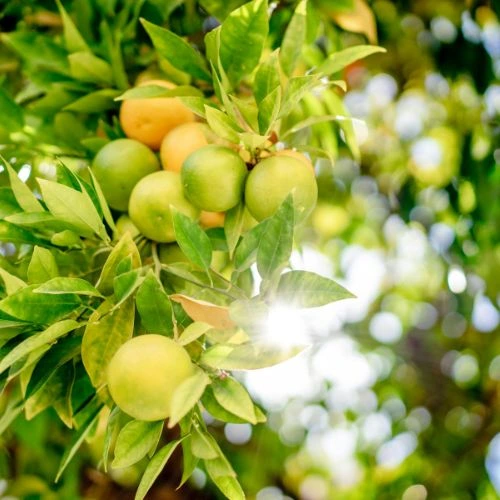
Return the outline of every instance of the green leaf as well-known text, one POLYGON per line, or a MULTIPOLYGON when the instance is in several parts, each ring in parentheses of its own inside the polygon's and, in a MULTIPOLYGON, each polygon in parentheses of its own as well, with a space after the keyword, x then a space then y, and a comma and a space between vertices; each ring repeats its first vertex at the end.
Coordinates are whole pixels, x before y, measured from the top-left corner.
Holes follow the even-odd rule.
POLYGON ((277 87, 260 102, 259 107, 258 116, 259 130, 261 134, 267 135, 274 126, 280 111, 281 106, 282 92, 281 87, 277 87))
POLYGON ((220 21, 224 20, 231 12, 245 3, 245 0, 227 0, 223 2, 219 0, 200 0, 200 5, 209 13, 215 17, 220 21))
POLYGON ((10 215, 5 218, 5 220, 13 224, 35 229, 39 231, 63 231, 71 229, 79 230, 74 226, 66 222, 60 220, 50 213, 45 211, 43 212, 23 212, 10 215))
POLYGON ((183 252, 191 262, 207 270, 210 266, 212 255, 212 251, 210 239, 197 223, 184 214, 176 210, 172 206, 172 218, 177 242, 183 252))
POLYGON ((168 88, 164 86, 156 85, 147 85, 145 84, 128 90, 115 99, 118 101, 133 99, 155 98, 160 97, 203 97, 203 93, 196 88, 188 85, 178 86, 174 88, 168 88))
POLYGON ((38 179, 43 198, 49 209, 52 214, 59 219, 70 224, 79 230, 85 236, 90 236, 94 233, 104 240, 109 240, 105 228, 99 215, 89 195, 85 192, 80 192, 69 187, 55 182, 42 179, 38 179))
POLYGON ((209 472, 209 476, 223 494, 230 500, 245 500, 246 496, 240 484, 236 478, 232 476, 221 476, 210 474, 210 467, 207 467, 207 471, 209 472))
POLYGON ((244 203, 240 203, 226 212, 224 223, 224 231, 227 243, 229 254, 231 259, 238 242, 242 231, 244 219, 245 209, 244 203))
POLYGON ((181 334, 178 339, 178 343, 183 346, 188 344, 196 340, 214 327, 204 322, 196 321, 189 325, 181 334))
POLYGON ((191 435, 191 448, 192 452, 196 457, 204 459, 212 459, 216 458, 220 455, 218 446, 214 439, 208 432, 203 429, 199 428, 195 428, 191 435))
POLYGON ((136 295, 136 303, 137 309, 141 317, 141 325, 149 332, 172 336, 173 332, 172 307, 169 299, 162 285, 152 270, 150 270, 141 285, 136 295))
POLYGON ((90 49, 69 15, 63 6, 60 0, 56 0, 57 5, 62 19, 64 36, 65 46, 68 52, 72 53, 73 52, 86 51, 90 52, 90 49))
POLYGON ((87 171, 90 177, 91 186, 92 186, 95 192, 100 209, 106 222, 112 231, 115 232, 116 228, 113 217, 104 195, 100 186, 91 168, 88 168, 87 171))
POLYGON ((142 284, 143 280, 140 269, 133 270, 118 274, 114 279, 114 295, 118 305, 120 304, 134 293, 137 288, 142 284))
POLYGON ((114 99, 120 95, 120 91, 113 89, 101 89, 94 92, 89 93, 81 98, 77 99, 64 107, 63 110, 73 112, 90 114, 95 113, 101 113, 108 110, 117 108, 118 106, 114 99))
POLYGON ((59 275, 58 267, 55 259, 52 253, 47 249, 35 245, 33 252, 27 271, 28 281, 33 284, 43 283, 59 275))
POLYGON ((61 393, 57 399, 53 403, 53 407, 61 421, 69 428, 73 428, 73 412, 71 396, 75 380, 76 372, 74 363, 70 362, 59 368, 56 372, 57 376, 62 383, 62 388, 61 393))
POLYGON ((40 238, 34 236, 32 232, 16 226, 6 221, 0 221, 0 241, 8 242, 16 244, 17 243, 25 243, 34 245, 35 244, 43 245, 43 244, 47 245, 47 242, 40 238))
POLYGON ((9 133, 16 132, 22 129, 24 125, 24 117, 23 108, 16 103, 3 88, 0 87, 0 113, 2 117, 1 128, 6 129, 9 133))
POLYGON ((104 302, 90 317, 82 341, 82 361, 94 387, 98 387, 106 382, 106 369, 109 362, 120 346, 132 337, 134 328, 134 323, 135 309, 133 299, 130 298, 122 304, 110 312, 112 306, 112 302, 104 302))
POLYGON ((4 269, 0 267, 0 276, 4 283, 7 295, 13 294, 19 290, 26 287, 27 285, 25 282, 16 276, 13 275, 4 269))
POLYGON ((163 469, 177 446, 181 443, 184 438, 171 442, 157 452, 147 466, 139 485, 135 495, 135 500, 143 500, 148 492, 163 469))
POLYGON ((119 408, 120 407, 115 406, 112 410, 108 418, 104 440, 102 459, 103 468, 106 473, 108 470, 108 465, 109 453, 112 445, 115 441, 120 425, 123 414, 119 408))
POLYGON ((73 438, 69 446, 66 450, 62 458, 60 466, 56 476, 55 481, 57 483, 61 477, 64 471, 83 443, 92 430, 94 429, 98 419, 99 414, 102 408, 102 404, 93 410, 85 422, 81 425, 76 434, 73 435, 73 438))
POLYGON ((52 244, 56 246, 69 247, 81 247, 81 240, 79 236, 75 232, 68 230, 64 230, 53 234, 50 240, 52 244))
POLYGON ((278 51, 276 50, 263 62, 259 66, 255 74, 254 83, 254 92, 255 98, 258 104, 272 92, 277 88, 280 87, 280 69, 278 51))
MULTIPOLYGON (((192 443, 191 445, 192 436, 188 435, 182 443, 182 453, 183 457, 182 472, 182 477, 180 483, 178 487, 179 488, 190 478, 198 464, 199 460, 192 452, 192 443)), ((181 434, 185 434, 183 430, 181 434)))
POLYGON ((136 463, 144 457, 158 442, 162 433, 164 421, 153 422, 149 422, 134 420, 125 425, 120 432, 117 439, 114 452, 114 459, 112 463, 112 468, 121 468, 128 467, 136 463))
POLYGON ((10 185, 16 200, 20 207, 26 212, 43 212, 44 210, 42 206, 35 196, 26 184, 18 177, 17 173, 4 158, 0 156, 6 168, 9 178, 10 185))
POLYGON ((27 399, 37 391, 44 386, 51 374, 74 357, 80 354, 81 337, 77 336, 67 336, 57 342, 48 352, 44 354, 36 364, 31 376, 25 392, 25 398, 27 399))
POLYGON ((200 362, 205 365, 213 368, 227 370, 251 370, 269 367, 280 363, 295 356, 304 350, 308 346, 298 346, 291 348, 284 348, 263 342, 250 342, 238 345, 220 344, 212 347, 208 349, 201 355, 200 362))
POLYGON ((213 382, 212 386, 214 397, 221 406, 231 413, 253 424, 257 424, 256 420, 253 402, 245 388, 237 381, 231 377, 227 377, 222 379, 218 379, 213 382))
POLYGON ((308 93, 315 87, 322 83, 319 75, 304 75, 306 76, 291 77, 285 91, 282 104, 278 118, 284 117, 291 113, 297 106, 304 96, 308 93))
POLYGON ((293 245, 294 221, 293 195, 289 194, 275 214, 268 219, 265 232, 264 232, 260 241, 257 253, 257 265, 259 273, 264 279, 269 278, 287 264, 291 254, 293 245))
POLYGON ((236 269, 240 273, 251 266, 257 257, 257 251, 261 240, 266 230, 268 220, 265 220, 260 223, 248 231, 243 237, 236 249, 234 256, 234 262, 236 269))
POLYGON ((191 376, 182 382, 175 391, 172 397, 170 415, 168 425, 169 428, 173 428, 194 406, 200 399, 206 387, 210 382, 208 375, 202 370, 197 368, 194 375, 191 376))
POLYGON ((5 298, 0 301, 0 310, 17 319, 39 324, 49 324, 59 320, 73 311, 81 305, 80 299, 75 295, 66 294, 64 295, 46 295, 35 293, 36 285, 30 285, 5 298))
POLYGON ((221 62, 231 82, 235 85, 245 76, 250 74, 258 64, 265 44, 269 28, 267 7, 267 0, 253 0, 234 11, 226 18, 221 27, 220 40, 220 54, 221 62))
POLYGON ((306 40, 306 31, 307 25, 306 21, 307 17, 307 0, 301 0, 297 7, 285 33, 283 40, 281 44, 280 57, 281 66, 285 74, 289 76, 291 75, 297 63, 299 62, 303 46, 306 40))
POLYGON ((92 285, 87 281, 80 278, 56 277, 46 282, 34 289, 34 293, 59 295, 60 294, 72 294, 98 297, 102 297, 101 293, 92 285))
POLYGON ((70 54, 68 57, 71 75, 77 80, 88 83, 104 84, 110 86, 113 84, 113 72, 109 63, 89 52, 84 51, 81 51, 70 54))
POLYGON ((138 268, 141 264, 141 260, 139 252, 129 232, 126 232, 116 244, 104 264, 98 281, 96 287, 103 295, 111 295, 114 291, 113 287, 114 279, 117 273, 117 268, 122 260, 129 256, 131 257, 132 268, 138 268))
POLYGON ((204 60, 200 53, 195 50, 191 45, 174 33, 168 30, 155 25, 141 18, 142 24, 149 35, 159 55, 167 60, 174 67, 189 74, 195 78, 209 82, 211 81, 211 76, 204 60))
POLYGON ((314 273, 306 271, 291 271, 281 275, 277 291, 277 295, 280 300, 291 306, 300 308, 317 307, 336 301, 354 297, 349 291, 334 281, 314 273))
POLYGON ((246 423, 246 420, 235 415, 231 413, 221 406, 215 398, 212 388, 208 387, 205 391, 201 400, 203 405, 208 412, 215 418, 223 422, 230 423, 246 423))
POLYGON ((8 368, 15 362, 20 359, 29 354, 33 351, 41 347, 52 343, 64 335, 78 328, 79 324, 77 321, 71 320, 65 320, 52 325, 45 330, 41 332, 34 334, 19 344, 6 355, 0 362, 0 374, 8 368))
POLYGON ((209 126, 219 137, 238 144, 239 140, 238 134, 239 128, 233 120, 225 113, 217 109, 207 105, 205 105, 205 116, 209 126))
POLYGON ((0 435, 4 435, 4 433, 16 418, 20 415, 24 408, 24 401, 19 397, 11 396, 8 400, 7 407, 4 409, 0 418, 0 435))
POLYGON ((357 45, 332 54, 326 61, 317 68, 316 73, 323 75, 330 75, 339 71, 349 65, 357 61, 373 54, 386 52, 386 48, 369 45, 357 45))

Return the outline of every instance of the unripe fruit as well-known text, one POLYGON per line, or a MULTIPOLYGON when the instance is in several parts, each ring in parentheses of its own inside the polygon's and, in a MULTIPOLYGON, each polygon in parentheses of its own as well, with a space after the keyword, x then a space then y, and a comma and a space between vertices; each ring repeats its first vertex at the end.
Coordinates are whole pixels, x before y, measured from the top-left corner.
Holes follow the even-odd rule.
POLYGON ((148 334, 135 337, 121 346, 110 361, 107 372, 108 388, 112 398, 119 408, 126 413, 136 419, 146 421, 154 421, 166 419, 170 414, 172 396, 179 385, 194 373, 194 367, 186 350, 170 338, 155 334, 148 334))
POLYGON ((252 216, 259 221, 272 216, 283 202, 289 193, 293 193, 296 222, 301 222, 309 215, 316 204, 318 191, 317 185, 313 170, 304 162, 292 157, 274 155, 258 163, 250 173, 247 180, 245 191, 245 203, 252 216))
POLYGON ((237 205, 242 199, 244 184, 248 169, 238 153, 226 147, 218 145, 208 145, 196 151, 189 156, 184 163, 181 172, 182 183, 186 196, 194 205, 203 210, 214 212, 221 212, 226 211, 237 205))
POLYGON ((188 216, 194 219, 198 218, 199 212, 184 196, 179 173, 174 172, 160 171, 146 176, 135 186, 130 197, 129 210, 130 217, 142 234, 151 239, 158 242, 170 242, 175 241, 175 235, 172 217, 171 206, 188 216))
MULTIPOLYGON (((194 114, 183 104, 181 100, 175 97, 159 97, 156 98, 130 99, 123 101, 120 110, 120 124, 127 137, 135 139, 150 147, 154 150, 158 150, 165 135, 177 126, 189 122, 194 122, 195 118, 194 114)), ((172 89, 176 87, 173 83, 167 81, 157 80, 144 81, 140 86, 149 85, 157 85, 166 87, 172 89)))
POLYGON ((286 149, 278 151, 273 155, 275 156, 283 156, 292 157, 302 162, 306 165, 313 170, 314 170, 313 164, 312 163, 310 159, 300 152, 292 149, 286 149))
POLYGON ((163 169, 173 171, 180 172, 182 165, 189 155, 195 151, 209 144, 207 139, 209 132, 207 125, 195 122, 193 123, 186 123, 175 128, 168 133, 164 138, 161 144, 160 153, 161 162, 163 169))
POLYGON ((127 210, 131 191, 140 179, 158 170, 160 166, 155 154, 145 145, 135 140, 129 139, 118 139, 108 143, 99 150, 92 163, 92 170, 101 187, 107 202, 112 209, 123 211, 127 210))
POLYGON ((124 234, 128 232, 133 239, 140 234, 139 230, 132 221, 128 215, 122 214, 118 219, 115 224, 116 230, 113 236, 117 240, 121 238, 124 234))

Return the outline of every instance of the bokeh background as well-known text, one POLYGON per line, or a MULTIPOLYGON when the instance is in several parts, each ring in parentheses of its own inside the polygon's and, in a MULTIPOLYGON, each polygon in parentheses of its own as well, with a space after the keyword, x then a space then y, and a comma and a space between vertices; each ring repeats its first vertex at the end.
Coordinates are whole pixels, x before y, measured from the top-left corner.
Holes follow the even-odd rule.
MULTIPOLYGON (((353 118, 362 158, 356 162, 340 140, 334 169, 325 160, 317 163, 321 199, 301 237, 301 249, 294 253, 293 266, 336 278, 355 294, 357 298, 305 312, 289 310, 285 304, 274 308, 267 334, 285 345, 313 341, 314 346, 299 357, 274 368, 249 373, 243 377, 248 389, 269 415, 268 425, 210 423, 239 475, 245 490, 255 500, 400 499, 492 500, 500 497, 500 214, 500 29, 498 2, 464 2, 457 0, 375 0, 370 4, 376 19, 378 42, 388 51, 348 67, 344 75, 349 86, 344 101, 353 118)), ((62 487, 55 494, 50 484, 64 441, 61 431, 54 429, 50 414, 42 414, 28 424, 20 418, 4 443, 2 458, 4 475, 12 474, 12 460, 15 455, 14 496, 22 498, 71 498, 79 490, 88 498, 105 498, 109 480, 96 470, 91 446, 73 463, 62 487)), ((201 470, 195 471, 190 498, 217 498, 201 470)), ((343 46, 367 43, 363 34, 341 33, 343 46)), ((116 476, 122 498, 128 498, 127 485, 134 484, 133 471, 126 477, 116 476)), ((157 498, 183 498, 169 493, 157 498)))

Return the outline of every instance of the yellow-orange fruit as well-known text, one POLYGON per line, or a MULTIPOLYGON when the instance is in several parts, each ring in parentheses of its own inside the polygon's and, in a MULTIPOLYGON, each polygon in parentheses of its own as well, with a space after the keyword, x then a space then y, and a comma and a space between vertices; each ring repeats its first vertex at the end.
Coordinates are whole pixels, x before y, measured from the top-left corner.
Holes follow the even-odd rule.
POLYGON ((199 218, 199 222, 202 227, 207 228, 222 227, 224 226, 225 214, 222 212, 216 212, 202 211, 199 218))

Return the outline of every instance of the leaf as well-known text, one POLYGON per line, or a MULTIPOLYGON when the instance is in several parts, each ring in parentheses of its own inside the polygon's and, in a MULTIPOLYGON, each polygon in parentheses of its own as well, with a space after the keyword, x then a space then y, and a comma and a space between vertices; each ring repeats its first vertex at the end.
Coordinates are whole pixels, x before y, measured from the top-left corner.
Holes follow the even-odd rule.
POLYGON ((56 246, 71 247, 81 247, 81 240, 79 236, 75 232, 66 230, 53 234, 50 240, 52 244, 56 246))
POLYGON ((294 221, 293 195, 289 194, 275 214, 268 219, 265 232, 263 234, 257 252, 257 265, 260 275, 264 278, 269 278, 289 261, 293 245, 294 221))
POLYGON ((65 46, 68 52, 86 51, 90 52, 90 49, 69 15, 63 6, 60 0, 56 0, 57 5, 62 19, 64 36, 65 46))
POLYGON ((242 231, 245 211, 245 207, 243 203, 240 203, 226 212, 224 223, 224 233, 226 238, 228 250, 231 258, 238 242, 242 231))
POLYGON ((280 62, 284 72, 287 76, 291 75, 297 63, 299 62, 303 46, 306 40, 306 31, 307 25, 306 21, 307 17, 307 0, 301 0, 298 5, 284 35, 280 51, 280 62))
POLYGON ((8 368, 15 362, 37 349, 48 344, 52 343, 62 336, 74 330, 80 326, 79 322, 72 320, 65 320, 52 325, 45 330, 32 335, 12 349, 0 362, 0 374, 8 368))
POLYGON ((86 192, 80 192, 58 183, 42 179, 38 179, 43 198, 48 208, 53 215, 61 220, 70 224, 79 229, 84 236, 89 236, 93 233, 97 234, 102 240, 109 240, 105 228, 99 215, 92 201, 86 192))
POLYGON ((177 340, 180 345, 187 345, 192 342, 196 340, 214 327, 206 323, 198 321, 195 321, 184 330, 177 340))
POLYGON ((92 411, 87 419, 80 427, 77 433, 73 435, 73 438, 69 446, 66 450, 62 458, 60 466, 56 476, 55 481, 57 483, 61 477, 64 471, 90 432, 93 430, 98 418, 100 412, 102 408, 102 404, 92 411))
POLYGON ((98 297, 102 297, 101 293, 92 285, 87 281, 79 278, 57 277, 59 278, 54 278, 46 282, 34 289, 34 293, 58 295, 61 294, 72 294, 98 297))
POLYGON ((333 12, 332 17, 336 24, 345 30, 365 34, 371 43, 377 43, 377 30, 375 17, 372 11, 364 0, 354 0, 354 10, 346 11, 333 12))
POLYGON ((178 489, 190 478, 198 464, 199 460, 192 452, 191 445, 192 436, 188 435, 182 443, 182 453, 183 457, 182 472, 182 477, 177 489, 178 489))
POLYGON ((177 446, 182 442, 184 438, 170 442, 156 453, 147 466, 139 485, 135 495, 135 500, 143 500, 159 475, 177 446))
POLYGON ((209 82, 211 81, 211 76, 204 60, 200 53, 195 50, 191 45, 177 35, 170 31, 155 25, 141 18, 141 22, 151 39, 155 48, 160 56, 165 58, 174 67, 189 74, 195 78, 209 82))
POLYGON ((204 459, 212 459, 216 458, 220 455, 218 446, 214 439, 208 432, 203 429, 199 428, 195 428, 191 435, 191 448, 192 452, 196 457, 204 459))
POLYGON ((119 107, 115 101, 115 100, 120 94, 120 90, 110 89, 101 89, 94 92, 91 92, 63 107, 63 111, 68 111, 88 114, 99 113, 119 107))
POLYGON ((13 294, 19 290, 26 287, 27 285, 25 282, 16 276, 13 275, 1 267, 0 268, 0 276, 4 283, 7 295, 13 294))
POLYGON ((32 284, 42 283, 56 277, 59 273, 56 261, 52 253, 47 249, 35 245, 33 252, 27 271, 28 281, 32 284))
POLYGON ((200 0, 200 5, 209 13, 215 17, 220 21, 224 20, 231 12, 240 6, 245 3, 245 0, 227 0, 223 2, 219 0, 200 0))
POLYGON ((223 422, 230 423, 246 423, 247 421, 231 413, 221 406, 215 398, 212 388, 208 387, 202 397, 201 401, 206 410, 215 418, 223 422))
POLYGON ((129 232, 126 232, 117 243, 109 255, 103 267, 98 281, 96 287, 103 295, 110 295, 114 292, 113 285, 116 272, 118 266, 122 260, 129 256, 131 257, 132 268, 138 268, 141 264, 140 254, 129 232))
POLYGON ((219 137, 234 143, 239 143, 238 134, 239 128, 227 114, 215 108, 205 105, 205 116, 209 126, 215 133, 219 137))
MULTIPOLYGON (((118 274, 114 279, 114 295, 117 302, 117 305, 120 304, 134 293, 137 288, 142 284, 143 279, 141 275, 141 269, 136 269, 129 271, 118 274)), ((126 258, 130 260, 130 256, 126 258)))
POLYGON ((326 61, 317 68, 316 72, 323 75, 330 75, 339 71, 356 61, 376 53, 382 53, 386 52, 386 49, 382 47, 367 45, 357 45, 332 54, 326 61))
MULTIPOLYGON (((223 494, 230 500, 245 500, 245 495, 243 490, 240 484, 236 478, 231 476, 221 476, 213 475, 209 472, 209 476, 223 494)), ((208 472, 211 467, 207 467, 208 472)))
POLYGON ((44 210, 42 206, 35 196, 26 184, 18 177, 17 173, 4 158, 0 156, 4 164, 8 174, 11 188, 17 202, 22 209, 26 212, 39 212, 44 210))
POLYGON ((277 295, 280 300, 293 307, 303 308, 312 307, 318 307, 335 301, 355 297, 349 291, 334 281, 314 273, 306 271, 291 271, 281 275, 277 291, 277 295))
POLYGON ((153 422, 149 422, 134 420, 128 423, 121 429, 116 442, 114 453, 114 459, 112 463, 112 468, 122 468, 131 466, 146 456, 150 449, 154 447, 159 441, 163 428, 163 421, 153 422))
POLYGON ((135 309, 133 299, 131 298, 109 313, 112 306, 112 302, 104 302, 90 317, 82 341, 82 361, 94 387, 98 387, 106 382, 106 369, 109 362, 120 346, 132 337, 134 328, 134 321, 135 309))
POLYGON ((211 266, 212 251, 210 239, 197 223, 184 214, 172 207, 172 217, 175 234, 177 242, 182 251, 190 261, 202 268, 207 269, 211 266))
POLYGON ((30 285, 7 297, 0 301, 0 310, 8 314, 14 318, 38 324, 49 324, 59 320, 73 311, 81 305, 80 299, 75 295, 48 295, 38 294, 33 291, 38 285, 30 285))
POLYGON ((173 301, 180 303, 186 312, 193 320, 207 323, 217 329, 231 328, 235 326, 229 315, 229 310, 227 307, 219 306, 213 304, 202 300, 197 300, 182 294, 174 294, 169 297, 173 301))
POLYGON ((53 407, 61 421, 69 428, 73 428, 73 413, 71 396, 75 380, 76 371, 74 364, 70 362, 57 370, 58 377, 62 382, 62 394, 53 403, 53 407))
POLYGON ((70 54, 68 57, 71 75, 77 80, 88 83, 104 84, 111 86, 113 83, 113 72, 109 63, 87 51, 80 51, 70 54))
POLYGON ((231 82, 235 85, 245 76, 250 74, 258 64, 265 44, 269 28, 267 6, 267 0, 254 0, 231 12, 221 26, 220 39, 220 56, 221 62, 231 82))
POLYGON ((265 220, 260 223, 248 231, 243 237, 236 249, 234 256, 234 263, 237 271, 241 273, 241 272, 250 267, 255 260, 257 255, 257 251, 262 237, 266 230, 268 220, 265 220))
POLYGON ((308 346, 299 346, 284 349, 264 342, 251 342, 238 345, 219 344, 208 349, 201 355, 200 363, 213 368, 227 370, 251 370, 269 367, 280 363, 295 356, 304 350, 308 346))
POLYGON ((24 117, 23 108, 17 104, 5 90, 0 87, 0 111, 2 118, 2 122, 1 127, 9 132, 9 133, 16 132, 22 129, 24 125, 24 117))
POLYGON ((253 424, 257 424, 256 420, 253 402, 245 388, 237 381, 229 376, 225 378, 215 380, 212 385, 213 394, 218 403, 229 412, 253 424))
POLYGON ((122 415, 123 415, 119 407, 115 406, 112 410, 108 418, 104 440, 103 451, 102 456, 102 460, 104 472, 108 473, 108 459, 111 446, 115 441, 117 432, 118 432, 122 415))
POLYGON ((104 218, 106 222, 112 231, 115 232, 116 228, 113 217, 101 188, 91 168, 88 168, 87 171, 90 177, 91 185, 95 191, 98 203, 101 210, 104 218))
POLYGON ((278 118, 284 117, 291 113, 297 106, 304 96, 321 83, 320 74, 313 74, 315 75, 310 75, 291 77, 286 88, 278 118))
POLYGON ((23 212, 10 215, 4 219, 16 225, 23 226, 41 231, 61 231, 75 228, 72 224, 62 221, 50 213, 45 211, 43 212, 23 212))
POLYGON ((259 107, 258 116, 259 130, 261 134, 267 135, 274 126, 280 111, 281 106, 282 92, 281 87, 277 87, 267 96, 260 102, 259 107))
POLYGON ((195 87, 187 85, 178 86, 173 88, 168 88, 164 86, 150 84, 152 85, 143 84, 143 85, 129 89, 118 97, 115 99, 118 101, 133 99, 139 99, 163 97, 199 97, 203 98, 203 93, 195 87))
POLYGON ((258 104, 267 96, 278 87, 280 87, 280 68, 278 55, 279 51, 276 50, 263 62, 259 66, 255 74, 254 83, 254 92, 255 98, 258 104))
POLYGON ((25 243, 32 244, 47 245, 46 241, 33 235, 33 233, 22 228, 17 227, 9 222, 0 220, 0 241, 8 242, 16 244, 17 243, 25 243))
POLYGON ((24 408, 24 401, 20 398, 10 396, 8 401, 7 406, 3 411, 0 420, 0 435, 4 436, 4 433, 7 429, 21 413, 24 408))
POLYGON ((172 398, 171 405, 170 415, 168 423, 168 428, 173 428, 194 406, 200 399, 206 387, 210 383, 210 379, 206 373, 197 367, 195 374, 191 376, 182 382, 175 391, 172 398))
POLYGON ((269 306, 257 297, 247 300, 237 300, 232 302, 229 310, 231 319, 249 335, 258 338, 267 327, 267 323, 269 312, 269 306))

